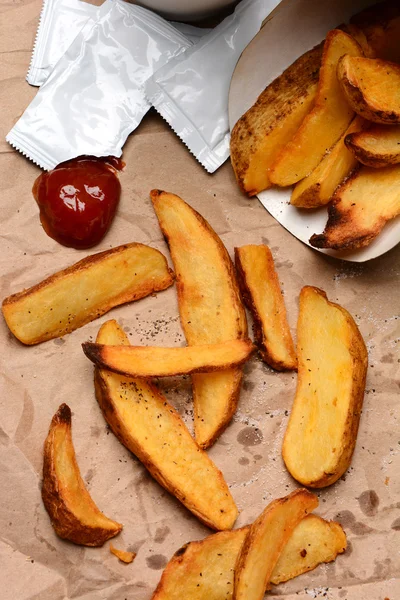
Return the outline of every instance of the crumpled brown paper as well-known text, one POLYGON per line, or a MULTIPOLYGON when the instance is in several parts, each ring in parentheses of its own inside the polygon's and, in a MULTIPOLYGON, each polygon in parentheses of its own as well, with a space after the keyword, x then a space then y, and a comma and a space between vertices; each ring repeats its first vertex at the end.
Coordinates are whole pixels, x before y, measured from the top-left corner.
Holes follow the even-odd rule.
MULTIPOLYGON (((144 467, 121 445, 107 427, 94 397, 92 364, 82 355, 81 342, 94 338, 102 322, 116 317, 135 344, 184 345, 178 314, 175 287, 156 295, 117 309, 64 338, 27 348, 16 342, 1 318, 0 398, 0 597, 10 600, 98 600, 149 600, 167 561, 182 544, 212 533, 148 475, 144 467), (115 544, 138 553, 132 565, 124 565, 109 553, 108 542, 100 549, 83 548, 56 538, 40 496, 43 443, 53 414, 63 401, 73 410, 73 438, 81 472, 96 503, 109 516, 125 525, 115 544)), ((329 600, 396 600, 400 598, 399 571, 399 453, 400 443, 398 399, 399 351, 398 291, 400 247, 369 263, 354 265, 325 257, 302 245, 269 216, 257 200, 244 199, 236 187, 229 163, 212 176, 207 175, 160 118, 150 113, 125 147, 126 170, 121 176, 123 195, 116 221, 96 252, 125 242, 138 241, 156 247, 169 256, 148 197, 150 188, 166 189, 182 196, 212 224, 231 254, 235 245, 265 242, 271 247, 284 291, 290 323, 294 331, 297 316, 299 291, 304 284, 318 285, 353 314, 367 343, 370 363, 364 406, 356 449, 350 469, 338 483, 318 493, 320 500, 318 514, 341 521, 348 535, 349 549, 334 562, 273 589, 266 597, 294 599, 321 598, 329 600)), ((0 22, 0 81, 1 115, 0 156, 2 223, 0 235, 1 299, 32 284, 90 253, 62 247, 43 233, 30 187, 40 170, 9 147, 3 138, 36 92, 24 81, 41 4, 40 0, 2 1, 0 22)), ((254 357, 246 366, 239 408, 232 423, 208 453, 222 470, 241 512, 236 526, 251 522, 270 500, 287 494, 298 485, 286 472, 279 452, 295 389, 296 374, 277 374, 254 357)), ((159 384, 192 428, 192 408, 189 378, 164 380, 159 384)))

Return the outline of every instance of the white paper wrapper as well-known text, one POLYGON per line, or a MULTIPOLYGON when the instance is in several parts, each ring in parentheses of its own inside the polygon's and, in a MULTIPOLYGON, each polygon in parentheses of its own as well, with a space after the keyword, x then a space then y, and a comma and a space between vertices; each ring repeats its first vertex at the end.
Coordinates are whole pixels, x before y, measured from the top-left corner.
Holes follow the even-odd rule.
POLYGON ((138 125, 150 106, 143 93, 143 84, 159 67, 191 45, 185 37, 162 18, 143 8, 129 4, 121 0, 107 0, 99 10, 97 22, 90 19, 58 62, 32 102, 6 138, 8 142, 42 168, 49 170, 64 161, 85 154, 100 156, 112 155, 119 157, 127 137, 138 125))
MULTIPOLYGON (((232 129, 239 118, 249 109, 266 86, 270 83, 301 55, 323 40, 329 30, 349 20, 352 15, 374 2, 370 0, 354 0, 350 3, 346 0, 327 0, 323 3, 307 0, 284 0, 276 9, 262 29, 244 51, 237 64, 232 79, 229 97, 229 122, 232 129), (274 56, 274 60, 265 60, 269 56, 274 56), (296 35, 292 35, 298 23, 296 35)), ((272 189, 258 193, 259 200, 275 219, 297 238, 309 246, 309 239, 313 233, 322 233, 327 220, 327 207, 322 207, 316 210, 299 209, 289 204, 292 189, 272 189)), ((344 260, 363 262, 377 257, 394 247, 400 240, 400 217, 387 224, 380 235, 367 247, 351 251, 315 250, 344 260)))
POLYGON ((259 29, 263 21, 279 2, 275 0, 243 0, 237 7, 234 13, 228 17, 210 33, 202 38, 195 46, 179 56, 148 80, 145 87, 147 98, 208 172, 212 173, 229 157, 228 93, 231 77, 240 54, 259 29))
POLYGON ((31 62, 26 78, 29 84, 39 86, 45 82, 57 62, 63 55, 90 17, 96 19, 98 8, 95 6, 80 0, 44 0, 33 50, 31 62))

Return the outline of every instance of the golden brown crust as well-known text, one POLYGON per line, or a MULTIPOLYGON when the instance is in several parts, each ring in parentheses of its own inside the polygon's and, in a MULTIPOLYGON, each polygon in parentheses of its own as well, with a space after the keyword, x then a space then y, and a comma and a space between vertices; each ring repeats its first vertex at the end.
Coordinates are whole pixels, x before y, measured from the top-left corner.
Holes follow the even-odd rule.
POLYGON ((234 249, 238 280, 244 302, 253 315, 253 329, 256 343, 259 347, 261 356, 264 361, 276 370, 297 370, 297 359, 286 315, 286 310, 271 252, 266 245, 249 245, 234 249))
POLYGON ((92 362, 98 366, 129 377, 145 378, 173 376, 195 373, 211 373, 215 371, 221 371, 241 365, 247 360, 253 350, 253 346, 250 340, 242 340, 238 339, 217 344, 168 348, 145 346, 138 347, 128 346, 105 345, 88 342, 83 343, 82 347, 85 354, 92 362))
POLYGON ((62 404, 52 420, 44 448, 42 495, 43 502, 51 520, 52 526, 59 537, 66 539, 76 544, 88 546, 102 546, 104 542, 118 534, 122 529, 122 525, 105 517, 99 510, 91 498, 85 487, 77 464, 71 436, 71 410, 66 404, 62 404), (69 468, 72 472, 73 486, 69 485, 71 477, 63 477, 62 468, 67 460, 69 464, 69 468), (86 505, 85 514, 75 510, 75 502, 86 505), (62 439, 61 445, 56 441, 59 435, 62 439), (57 467, 59 455, 62 455, 60 459, 61 467, 57 467), (79 493, 79 497, 74 496, 79 493))
POLYGON ((356 168, 348 178, 337 189, 328 208, 328 221, 322 234, 314 234, 310 239, 310 244, 317 248, 331 248, 337 250, 357 249, 369 245, 374 238, 378 235, 389 220, 397 216, 400 212, 400 165, 394 165, 383 169, 379 169, 363 166, 356 168))
POLYGON ((349 134, 345 138, 345 144, 354 154, 358 161, 367 166, 378 168, 400 163, 400 126, 392 126, 374 125, 367 131, 349 134))
MULTIPOLYGON (((208 343, 216 343, 230 339, 242 339, 247 337, 247 323, 245 311, 241 299, 234 268, 228 253, 220 238, 205 219, 178 196, 158 190, 153 190, 150 195, 161 229, 169 247, 177 278, 176 283, 181 324, 188 344, 193 345, 208 343)), ((212 445, 218 436, 227 426, 235 412, 239 396, 242 377, 240 367, 219 373, 196 374, 192 377, 194 401, 195 431, 196 442, 204 449, 212 445)))
POLYGON ((139 243, 132 243, 119 246, 87 257, 67 268, 54 274, 32 287, 5 298, 2 305, 3 315, 12 333, 24 344, 31 345, 67 334, 104 314, 116 306, 142 298, 152 293, 163 290, 172 285, 174 281, 174 274, 168 267, 165 257, 157 250, 139 243), (144 272, 138 274, 127 268, 129 258, 134 264, 136 255, 138 264, 146 265, 146 256, 149 261, 149 272, 147 278, 144 272), (114 286, 110 271, 124 273, 125 279, 120 281, 120 287, 117 292, 114 286), (107 293, 105 298, 103 293, 106 288, 107 293))
POLYGON ((301 291, 298 330, 298 358, 299 362, 297 390, 283 444, 282 455, 290 474, 299 482, 313 488, 325 487, 332 484, 340 478, 348 467, 355 447, 364 394, 368 360, 365 343, 351 315, 339 305, 328 300, 324 291, 312 286, 306 286, 301 291))
POLYGON ((300 57, 291 65, 262 92, 253 106, 241 117, 232 130, 230 146, 232 164, 238 184, 242 191, 252 196, 271 185, 268 175, 268 170, 275 158, 277 153, 290 139, 313 103, 316 94, 323 47, 323 42, 300 57), (280 128, 276 140, 274 135, 280 128))

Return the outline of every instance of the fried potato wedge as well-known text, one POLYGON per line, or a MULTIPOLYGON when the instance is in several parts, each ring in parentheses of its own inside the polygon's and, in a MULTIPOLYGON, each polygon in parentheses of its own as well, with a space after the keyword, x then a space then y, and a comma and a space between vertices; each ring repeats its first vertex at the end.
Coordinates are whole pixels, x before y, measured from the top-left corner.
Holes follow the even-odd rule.
POLYGON ((320 563, 327 563, 336 559, 337 555, 343 553, 347 546, 346 536, 340 524, 334 521, 327 521, 316 515, 310 514, 300 521, 293 531, 274 568, 271 578, 271 583, 277 585, 316 568, 320 563))
POLYGON ((361 131, 357 133, 352 133, 345 136, 345 143, 348 149, 352 151, 356 159, 363 164, 371 167, 378 168, 400 163, 400 125, 389 126, 383 125, 374 125, 366 131, 361 131))
MULTIPOLYGON (((226 249, 218 236, 204 218, 178 196, 157 190, 152 190, 151 197, 160 226, 168 244, 177 277, 177 291, 181 323, 188 345, 214 344, 234 339, 247 339, 247 324, 245 311, 241 299, 233 264, 226 249)), ((229 423, 237 407, 242 377, 242 371, 239 367, 221 372, 192 375, 194 402, 194 421, 196 442, 203 448, 210 447, 229 423)))
POLYGON ((296 183, 311 173, 320 162, 325 154, 338 140, 350 124, 354 114, 342 92, 336 73, 339 60, 343 55, 358 56, 362 55, 361 47, 352 37, 340 30, 335 29, 329 32, 324 45, 317 94, 314 106, 304 119, 294 136, 280 152, 270 170, 270 176, 271 182, 280 186, 288 186, 296 183))
POLYGON ((369 121, 382 124, 400 124, 400 64, 382 60, 346 55, 339 60, 337 71, 337 76, 347 101, 355 112, 369 121))
POLYGON ((238 184, 242 191, 252 196, 272 185, 269 176, 269 169, 278 154, 291 139, 312 107, 316 96, 323 45, 322 43, 304 54, 291 65, 262 92, 253 106, 241 117, 232 130, 230 144, 231 162, 238 184))
POLYGON ((269 586, 273 570, 294 529, 308 513, 313 511, 318 505, 318 498, 306 489, 297 489, 286 497, 278 499, 270 503, 251 526, 242 546, 235 567, 233 600, 262 600, 266 590, 269 586))
POLYGON ((355 445, 363 401, 368 360, 367 351, 362 337, 351 315, 343 307, 329 301, 323 291, 307 285, 301 290, 298 326, 298 383, 295 397, 283 444, 282 455, 289 473, 299 482, 310 487, 320 488, 333 484, 349 466, 355 445))
MULTIPOLYGON (((142 379, 127 378, 102 369, 95 369, 95 387, 97 399, 105 419, 120 442, 138 457, 156 481, 172 494, 206 525, 217 530, 231 529, 237 517, 238 511, 222 474, 204 451, 198 447, 179 415, 166 400, 154 385, 142 379)), ((101 344, 129 345, 128 338, 114 320, 105 323, 99 331, 96 341, 101 344)))
POLYGON ((259 347, 261 356, 264 361, 276 370, 292 370, 297 368, 297 359, 287 319, 285 305, 270 249, 265 245, 247 245, 235 249, 235 262, 237 270, 239 283, 245 303, 252 314, 254 323, 253 328, 256 342, 259 347))
POLYGON ((361 131, 367 126, 367 123, 362 117, 356 116, 346 131, 334 146, 329 153, 327 153, 317 167, 305 178, 295 185, 291 197, 290 203, 295 206, 301 208, 315 208, 327 204, 330 200, 335 190, 338 186, 350 173, 358 164, 357 159, 344 142, 348 135, 358 135, 353 133, 361 131))
POLYGON ((400 3, 396 0, 387 0, 368 7, 350 19, 350 24, 355 26, 363 32, 369 46, 373 51, 377 57, 396 62, 400 62, 400 3))
POLYGON ((355 170, 352 174, 336 191, 328 208, 328 219, 327 224, 322 234, 314 234, 310 239, 310 244, 317 248, 348 249, 354 249, 366 246, 379 234, 387 222, 400 214, 400 165, 394 165, 383 169, 377 169, 364 166, 355 170))
POLYGON ((157 250, 143 244, 131 243, 89 256, 66 269, 54 274, 35 286, 10 296, 3 301, 2 309, 7 325, 18 340, 27 345, 36 344, 69 333, 104 314, 116 306, 142 298, 152 293, 166 289, 173 284, 174 278, 172 271, 168 267, 165 257, 157 250))
POLYGON ((122 529, 122 525, 108 518, 99 510, 86 489, 77 463, 71 435, 71 411, 68 405, 62 404, 53 418, 44 447, 42 498, 54 529, 58 536, 80 545, 91 546, 102 546, 104 542, 118 534, 122 529))
MULTIPOLYGON (((190 542, 178 550, 166 566, 152 600, 179 600, 184 597, 193 600, 231 600, 233 592, 233 574, 237 558, 250 527, 248 526, 241 529, 213 534, 201 541, 190 542)), ((346 537, 339 523, 326 521, 316 515, 310 514, 300 521, 292 533, 280 556, 271 576, 271 583, 277 584, 311 570, 322 563, 334 560, 338 554, 344 552, 346 545, 346 537)))
POLYGON ((135 552, 125 551, 115 548, 111 542, 110 545, 110 553, 116 556, 120 561, 126 563, 124 564, 129 564, 133 562, 133 561, 136 557, 136 553, 135 552))
POLYGON ((221 370, 240 365, 246 361, 253 350, 253 346, 250 340, 242 340, 236 339, 231 341, 198 346, 175 347, 169 348, 145 346, 140 347, 128 346, 103 345, 87 342, 82 345, 84 352, 88 358, 98 366, 118 373, 127 376, 142 378, 163 377, 168 376, 189 374, 197 372, 209 372, 221 370))

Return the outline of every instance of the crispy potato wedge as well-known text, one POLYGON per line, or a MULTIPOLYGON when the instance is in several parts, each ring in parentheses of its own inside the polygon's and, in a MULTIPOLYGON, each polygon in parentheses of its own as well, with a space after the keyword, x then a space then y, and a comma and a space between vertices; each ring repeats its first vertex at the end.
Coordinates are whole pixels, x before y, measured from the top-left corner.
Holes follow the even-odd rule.
MULTIPOLYGON (((237 558, 249 529, 248 526, 241 529, 213 534, 203 540, 186 544, 178 550, 166 566, 152 600, 179 600, 184 597, 193 600, 231 600, 233 591, 233 573, 237 558)), ((344 552, 346 545, 346 537, 340 525, 333 521, 327 521, 311 513, 300 521, 292 533, 280 556, 271 576, 271 583, 277 584, 311 570, 322 563, 334 560, 338 554, 344 552)))
POLYGON ((252 314, 254 323, 253 328, 255 337, 262 359, 276 370, 292 370, 297 368, 297 359, 287 319, 285 305, 270 249, 265 245, 247 245, 235 249, 235 262, 237 270, 239 283, 245 303, 252 314))
POLYGON ((348 149, 352 151, 356 159, 363 164, 371 167, 378 168, 400 163, 400 125, 397 126, 375 125, 368 129, 368 131, 363 131, 346 135, 345 139, 345 143, 348 149))
POLYGON ((361 47, 352 37, 340 30, 335 29, 329 32, 324 45, 317 94, 314 106, 304 119, 294 136, 280 152, 270 169, 270 178, 271 182, 280 186, 288 186, 296 183, 311 173, 320 162, 325 154, 338 140, 350 124, 354 114, 343 94, 336 73, 339 59, 345 54, 352 56, 358 56, 362 55, 361 47))
POLYGON ((128 564, 132 563, 136 556, 136 552, 125 551, 115 548, 111 542, 110 544, 110 553, 111 553, 117 557, 120 561, 126 563, 124 564, 128 564))
POLYGON ((356 116, 346 131, 334 146, 329 153, 327 153, 319 164, 308 176, 295 185, 291 197, 290 203, 295 206, 301 208, 315 208, 327 204, 330 200, 336 188, 350 173, 355 168, 358 163, 354 153, 350 151, 345 143, 346 136, 351 135, 364 129, 368 126, 366 121, 362 117, 356 116))
POLYGON ((142 298, 148 295, 165 289, 173 284, 174 278, 172 271, 168 267, 165 257, 157 250, 142 244, 131 243, 89 256, 66 269, 54 274, 35 286, 10 296, 3 301, 2 309, 7 325, 18 340, 27 345, 36 344, 69 333, 104 314, 116 306, 142 298))
POLYGON ((355 112, 369 121, 382 124, 400 124, 400 64, 377 59, 345 55, 338 61, 337 76, 347 101, 355 112))
POLYGON ((141 347, 104 345, 87 342, 82 345, 84 352, 88 358, 98 366, 130 377, 147 378, 189 374, 197 372, 209 372, 222 370, 240 365, 246 361, 253 350, 253 346, 250 340, 235 339, 231 341, 205 345, 167 348, 146 346, 141 347))
POLYGON ((274 568, 271 578, 271 583, 277 585, 316 568, 319 564, 331 562, 336 559, 337 555, 343 553, 347 546, 346 536, 340 524, 334 521, 327 521, 316 515, 310 514, 300 521, 293 531, 274 568))
MULTIPOLYGON (((198 447, 179 415, 166 400, 154 385, 142 379, 127 378, 102 369, 95 369, 95 383, 96 397, 107 422, 121 443, 137 456, 155 479, 204 523, 213 529, 222 530, 231 529, 237 517, 238 511, 222 474, 204 451, 198 447)), ((108 321, 100 329, 96 341, 101 344, 130 345, 127 337, 115 321, 108 321)))
POLYGON ((294 529, 308 513, 318 506, 318 498, 306 489, 297 489, 286 497, 278 499, 270 503, 251 526, 242 546, 235 567, 233 600, 262 600, 266 590, 269 586, 273 570, 294 529))
POLYGON ((355 170, 349 178, 336 190, 328 209, 328 222, 322 234, 314 234, 310 239, 310 244, 317 248, 348 249, 354 249, 366 246, 379 234, 387 222, 400 214, 400 165, 395 165, 382 169, 377 169, 364 166, 355 170))
POLYGON ((373 51, 377 57, 396 62, 400 62, 400 3, 396 0, 387 0, 368 7, 350 19, 350 24, 355 26, 363 32, 369 46, 373 51))
POLYGON ((77 463, 71 435, 71 411, 68 405, 62 404, 53 418, 44 447, 43 479, 42 486, 42 498, 54 529, 58 536, 80 545, 91 546, 102 546, 104 542, 118 534, 122 529, 122 525, 108 518, 99 510, 86 489, 77 463))
POLYGON ((238 184, 242 191, 252 196, 272 185, 269 176, 269 169, 278 154, 294 135, 304 118, 313 106, 316 96, 323 45, 322 43, 304 54, 291 65, 262 92, 253 106, 241 117, 232 130, 230 144, 231 162, 238 184))
POLYGON ((368 360, 367 351, 362 337, 351 315, 342 307, 329 301, 323 291, 307 285, 301 290, 298 326, 298 383, 295 397, 283 444, 282 455, 289 473, 299 482, 310 487, 319 488, 331 485, 344 473, 349 466, 355 445, 363 401, 368 360))
MULTIPOLYGON (((173 263, 177 273, 177 286, 179 309, 182 327, 189 345, 212 344, 234 339, 247 338, 247 324, 245 311, 241 299, 233 264, 221 240, 204 218, 180 198, 172 194, 153 189, 150 196, 163 233, 169 246, 173 263)), ((194 402, 194 421, 196 442, 203 448, 210 447, 229 423, 237 407, 242 377, 242 371, 239 367, 221 372, 192 375, 194 402)))

